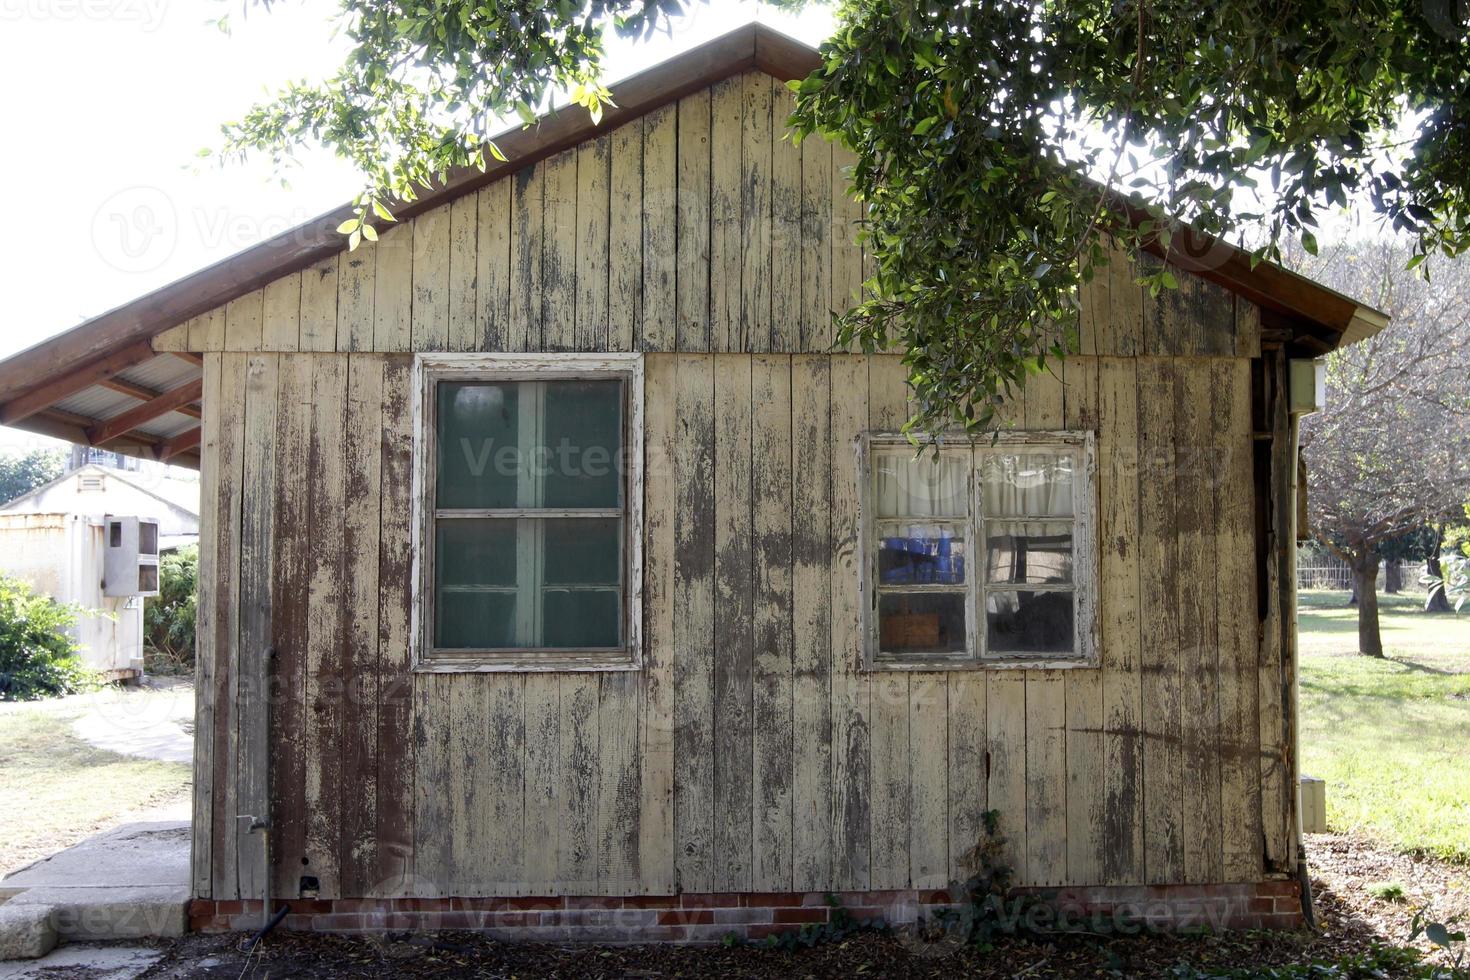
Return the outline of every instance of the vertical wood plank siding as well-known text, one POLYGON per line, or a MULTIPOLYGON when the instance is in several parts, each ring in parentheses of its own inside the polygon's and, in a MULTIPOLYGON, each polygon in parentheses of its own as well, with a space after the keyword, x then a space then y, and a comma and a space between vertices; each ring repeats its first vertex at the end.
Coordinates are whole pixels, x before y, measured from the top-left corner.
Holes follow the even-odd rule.
POLYGON ((1080 353, 1035 380, 1005 408, 1008 425, 1097 432, 1101 650, 1098 669, 866 673, 861 666, 857 436, 905 420, 907 392, 899 358, 831 352, 831 315, 859 291, 865 258, 851 240, 856 208, 842 191, 849 155, 815 139, 795 147, 783 138, 790 93, 762 74, 725 81, 385 233, 380 241, 304 270, 190 322, 177 343, 205 354, 195 891, 211 898, 257 897, 268 869, 235 815, 263 807, 268 757, 274 894, 294 897, 310 875, 324 897, 934 888, 965 876, 988 809, 996 809, 1019 882, 1040 885, 1253 880, 1288 867, 1280 649, 1258 649, 1250 358, 1260 356, 1259 316, 1250 305, 1186 276, 1179 295, 1150 300, 1121 263, 1083 290, 1080 353), (412 350, 646 350, 643 670, 625 674, 414 674, 410 671, 412 350))

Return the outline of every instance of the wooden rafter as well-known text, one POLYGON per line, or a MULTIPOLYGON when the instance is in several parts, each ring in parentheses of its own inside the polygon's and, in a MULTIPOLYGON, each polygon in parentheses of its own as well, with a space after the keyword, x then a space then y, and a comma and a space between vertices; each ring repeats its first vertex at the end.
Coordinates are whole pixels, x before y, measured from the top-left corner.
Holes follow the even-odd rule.
MULTIPOLYGON (((128 381, 119 377, 113 377, 100 382, 100 386, 145 402, 150 401, 161 396, 163 392, 128 381)), ((202 417, 202 410, 195 404, 186 404, 175 409, 178 413, 197 419, 202 417)))
POLYGON ((148 341, 138 341, 89 362, 7 401, 0 409, 0 424, 11 425, 23 420, 86 388, 111 378, 119 372, 155 356, 148 341))
MULTIPOLYGON (((91 426, 97 424, 97 420, 56 409, 45 409, 29 417, 26 421, 26 429, 79 445, 88 445, 86 430, 91 426)), ((140 433, 130 433, 118 440, 117 444, 111 447, 115 451, 154 459, 158 445, 162 440, 158 437, 140 433)))
POLYGON ((198 400, 202 394, 203 378, 198 378, 158 395, 151 399, 110 419, 103 421, 88 429, 87 434, 92 445, 102 446, 150 421, 198 400))
POLYGON ((163 460, 170 460, 183 454, 196 450, 200 443, 202 427, 197 426, 177 435, 169 438, 160 444, 157 451, 158 459, 163 460))

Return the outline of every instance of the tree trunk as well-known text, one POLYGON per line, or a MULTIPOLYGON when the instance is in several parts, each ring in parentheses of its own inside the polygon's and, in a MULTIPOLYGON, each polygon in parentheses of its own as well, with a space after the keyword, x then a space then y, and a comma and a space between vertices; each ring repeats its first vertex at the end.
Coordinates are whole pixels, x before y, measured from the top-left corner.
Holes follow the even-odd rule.
POLYGON ((1358 600, 1358 647, 1361 655, 1384 657, 1379 625, 1378 606, 1376 587, 1378 556, 1372 549, 1355 556, 1353 564, 1354 585, 1358 600))
POLYGON ((1399 594, 1402 589, 1402 567, 1400 561, 1390 560, 1385 563, 1385 580, 1384 593, 1389 594, 1399 594))
POLYGON ((1425 568, 1427 577, 1441 581, 1439 586, 1430 585, 1424 608, 1426 612, 1449 612, 1451 608, 1448 602, 1443 580, 1443 570, 1440 558, 1440 554, 1443 542, 1443 527, 1435 527, 1436 537, 1426 557, 1425 568))

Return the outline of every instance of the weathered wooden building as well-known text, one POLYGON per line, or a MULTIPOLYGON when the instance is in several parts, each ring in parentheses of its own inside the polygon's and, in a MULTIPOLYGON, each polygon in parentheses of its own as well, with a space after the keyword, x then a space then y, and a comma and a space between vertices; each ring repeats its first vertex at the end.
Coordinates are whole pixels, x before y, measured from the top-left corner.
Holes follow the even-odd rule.
POLYGON ((1079 348, 1011 403, 1001 439, 951 443, 921 460, 892 438, 908 411, 900 358, 834 351, 830 314, 857 294, 864 273, 839 149, 783 139, 789 80, 812 69, 814 51, 752 26, 621 83, 602 125, 566 111, 502 141, 511 163, 460 175, 412 205, 378 243, 345 252, 334 213, 0 363, 0 422, 201 464, 204 484, 193 871, 199 926, 255 924, 262 902, 295 902, 288 924, 324 928, 455 925, 577 936, 704 938, 738 929, 752 936, 826 914, 788 909, 828 890, 902 920, 958 878, 994 809, 1018 885, 1061 887, 1094 908, 1132 900, 1270 925, 1299 917, 1293 551, 1295 448, 1288 365, 1377 330, 1382 316, 1294 275, 1197 236, 1174 255, 1182 288, 1151 299, 1122 262, 1083 292, 1079 348), (129 376, 157 360, 198 365, 190 392, 148 390, 129 376), (100 418, 79 418, 66 401, 102 389, 130 402, 100 418), (148 426, 202 394, 200 427, 180 433, 148 426))

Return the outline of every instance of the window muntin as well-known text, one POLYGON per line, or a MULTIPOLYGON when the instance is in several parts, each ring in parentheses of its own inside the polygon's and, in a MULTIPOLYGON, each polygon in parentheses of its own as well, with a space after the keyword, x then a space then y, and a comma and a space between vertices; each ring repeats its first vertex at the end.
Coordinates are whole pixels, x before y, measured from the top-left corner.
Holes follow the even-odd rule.
POLYGON ((633 490, 641 454, 636 444, 641 362, 626 356, 600 356, 595 367, 579 356, 434 355, 421 363, 422 402, 426 417, 420 435, 425 512, 421 527, 420 664, 428 669, 612 669, 636 666, 636 502, 633 490))
POLYGON ((1091 436, 1086 433, 1006 433, 993 444, 929 447, 921 455, 901 437, 880 435, 868 439, 865 517, 869 595, 868 662, 877 668, 954 667, 1040 662, 1065 665, 1089 663, 1092 655, 1089 590, 1095 587, 1092 569, 1091 436))

